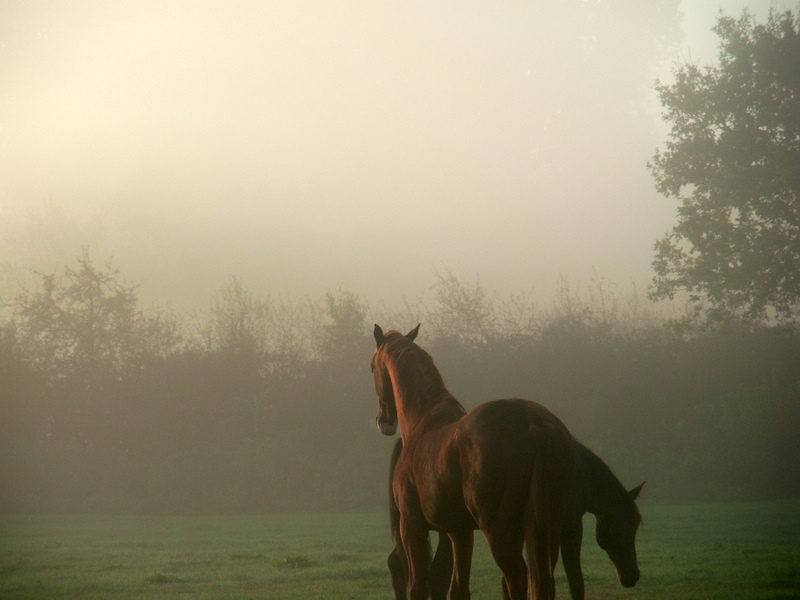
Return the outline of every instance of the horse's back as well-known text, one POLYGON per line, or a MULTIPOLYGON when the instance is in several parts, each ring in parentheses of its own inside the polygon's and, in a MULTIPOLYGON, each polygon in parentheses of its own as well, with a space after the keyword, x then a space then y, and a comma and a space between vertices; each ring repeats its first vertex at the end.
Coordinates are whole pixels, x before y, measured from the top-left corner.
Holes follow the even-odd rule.
POLYGON ((545 407, 533 401, 515 398, 490 401, 478 406, 471 411, 459 422, 457 435, 463 440, 487 450, 495 450, 509 456, 529 452, 534 438, 545 430, 558 430, 564 437, 571 438, 571 436, 563 423, 545 407))
POLYGON ((545 421, 559 424, 559 426, 564 427, 560 420, 546 407, 532 400, 517 398, 503 398, 482 403, 468 412, 465 418, 483 420, 490 422, 497 419, 504 419, 513 417, 545 421))

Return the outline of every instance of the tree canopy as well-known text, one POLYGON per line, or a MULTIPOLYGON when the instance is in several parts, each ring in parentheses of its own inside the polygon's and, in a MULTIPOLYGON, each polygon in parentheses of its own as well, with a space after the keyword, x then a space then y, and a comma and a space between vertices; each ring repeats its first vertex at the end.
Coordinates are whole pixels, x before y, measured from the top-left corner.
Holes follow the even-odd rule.
POLYGON ((738 19, 720 13, 714 31, 720 37, 718 65, 701 67, 687 62, 674 69, 675 82, 656 86, 671 131, 664 148, 657 151, 650 165, 659 193, 680 199, 677 225, 655 244, 654 276, 651 298, 671 298, 679 290, 689 291, 691 300, 708 303, 712 315, 736 314, 758 319, 770 317, 784 322, 797 317, 800 300, 800 65, 800 36, 796 14, 771 10, 766 23, 760 25, 746 9, 738 19))

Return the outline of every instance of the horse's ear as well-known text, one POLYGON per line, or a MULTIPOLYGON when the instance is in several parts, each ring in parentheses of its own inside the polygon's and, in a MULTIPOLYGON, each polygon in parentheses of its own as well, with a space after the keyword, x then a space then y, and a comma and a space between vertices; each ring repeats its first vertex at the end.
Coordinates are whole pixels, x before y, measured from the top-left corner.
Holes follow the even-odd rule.
POLYGON ((376 346, 379 347, 383 344, 384 340, 384 335, 383 331, 379 325, 375 323, 373 334, 376 342, 376 346))
POLYGON ((420 323, 411 331, 405 336, 412 341, 415 339, 418 334, 421 323, 420 323))
POLYGON ((628 494, 631 499, 635 501, 638 497, 642 489, 645 482, 643 482, 638 486, 629 491, 628 490, 628 494))

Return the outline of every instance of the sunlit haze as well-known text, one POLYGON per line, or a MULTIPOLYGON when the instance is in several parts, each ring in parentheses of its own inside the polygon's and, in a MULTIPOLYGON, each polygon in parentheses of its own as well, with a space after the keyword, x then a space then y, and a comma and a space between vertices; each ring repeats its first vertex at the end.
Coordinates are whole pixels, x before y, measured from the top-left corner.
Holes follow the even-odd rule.
POLYGON ((596 272, 622 286, 648 284, 653 243, 674 225, 676 202, 657 195, 646 163, 667 137, 653 82, 668 79, 675 61, 714 61, 716 38, 711 31, 718 9, 737 16, 745 5, 763 21, 769 1, 570 0, 558 2, 332 2, 299 0, 262 2, 39 2, 3 1, 0 20, 0 296, 13 295, 29 269, 55 270, 72 261, 86 245, 99 263, 111 256, 128 280, 142 282, 142 295, 183 306, 203 306, 231 274, 259 292, 317 295, 338 286, 390 305, 426 292, 436 270, 447 269, 496 290, 533 290, 546 296, 562 274, 581 282, 596 272))

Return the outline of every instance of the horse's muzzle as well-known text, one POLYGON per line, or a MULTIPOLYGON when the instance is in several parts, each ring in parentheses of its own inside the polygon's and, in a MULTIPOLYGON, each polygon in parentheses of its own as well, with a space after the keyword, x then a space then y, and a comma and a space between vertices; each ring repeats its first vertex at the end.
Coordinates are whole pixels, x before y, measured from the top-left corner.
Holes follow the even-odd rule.
POLYGON ((391 436, 395 434, 397 430, 397 421, 389 422, 383 421, 379 415, 376 419, 376 424, 378 428, 382 434, 387 436, 391 436))

